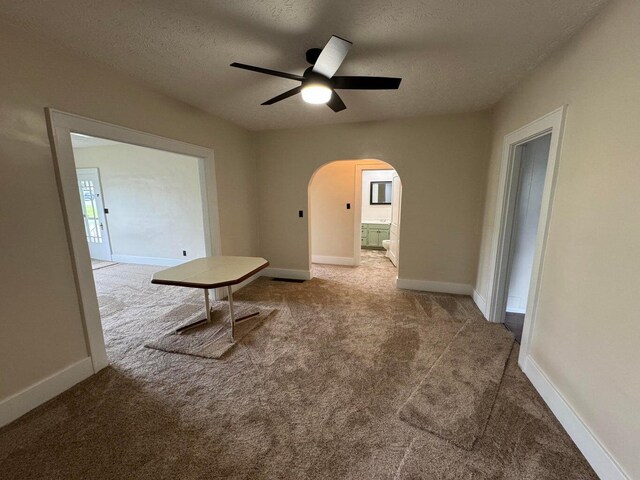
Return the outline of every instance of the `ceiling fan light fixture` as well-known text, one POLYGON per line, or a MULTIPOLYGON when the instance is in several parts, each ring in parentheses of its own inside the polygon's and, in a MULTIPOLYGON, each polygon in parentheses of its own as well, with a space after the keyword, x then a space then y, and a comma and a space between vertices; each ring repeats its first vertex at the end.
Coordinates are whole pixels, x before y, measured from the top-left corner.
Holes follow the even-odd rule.
POLYGON ((321 84, 315 83, 313 84, 309 84, 303 87, 301 91, 302 98, 306 103, 315 104, 326 104, 331 98, 332 94, 332 90, 328 86, 321 84))
POLYGON ((325 104, 336 113, 342 111, 347 108, 337 91, 345 89, 350 90, 397 90, 401 82, 401 78, 371 76, 335 76, 353 43, 333 35, 323 49, 313 48, 306 51, 306 59, 312 66, 307 68, 302 75, 295 74, 234 62, 229 66, 268 75, 283 78, 300 82, 300 84, 262 103, 261 105, 272 105, 294 96, 300 93, 307 104, 325 104))

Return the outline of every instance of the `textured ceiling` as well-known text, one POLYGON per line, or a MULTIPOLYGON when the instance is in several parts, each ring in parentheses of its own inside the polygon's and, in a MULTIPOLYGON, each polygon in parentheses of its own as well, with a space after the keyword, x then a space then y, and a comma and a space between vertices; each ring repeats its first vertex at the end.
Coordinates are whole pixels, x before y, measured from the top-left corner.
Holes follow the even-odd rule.
POLYGON ((252 130, 407 117, 421 114, 472 111, 491 106, 547 54, 572 35, 607 0, 298 0, 233 0, 137 0, 0 0, 0 18, 101 62, 167 94, 252 130), (297 96, 270 107, 259 103, 299 84, 292 81, 228 67, 234 61, 301 74, 307 66, 304 55, 307 48, 322 47, 333 33, 355 43, 338 74, 398 76, 404 79, 398 91, 341 91, 348 110, 335 114, 326 106, 307 105, 297 96))

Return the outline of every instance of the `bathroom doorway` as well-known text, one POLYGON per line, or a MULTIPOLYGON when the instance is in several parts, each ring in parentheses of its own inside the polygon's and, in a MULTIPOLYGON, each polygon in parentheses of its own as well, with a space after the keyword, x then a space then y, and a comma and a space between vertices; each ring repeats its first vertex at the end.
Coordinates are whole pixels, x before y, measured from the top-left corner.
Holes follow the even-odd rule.
POLYGON ((360 175, 361 183, 360 189, 361 193, 360 233, 361 231, 360 246, 361 250, 377 250, 383 252, 396 268, 399 260, 399 229, 401 184, 396 171, 390 168, 379 169, 375 167, 359 166, 356 170, 356 176, 360 175))
POLYGON ((388 262, 394 268, 398 267, 400 254, 401 184, 399 176, 392 165, 379 160, 343 160, 325 164, 316 171, 309 182, 309 247, 311 263, 330 265, 357 266, 361 264, 362 259, 381 258, 388 262))

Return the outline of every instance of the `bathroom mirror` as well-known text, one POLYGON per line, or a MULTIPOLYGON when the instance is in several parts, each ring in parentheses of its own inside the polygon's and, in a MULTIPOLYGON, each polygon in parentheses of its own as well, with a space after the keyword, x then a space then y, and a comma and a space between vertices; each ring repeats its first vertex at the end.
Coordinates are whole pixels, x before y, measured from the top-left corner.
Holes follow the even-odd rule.
POLYGON ((370 185, 370 205, 391 205, 391 201, 392 181, 373 181, 370 185))

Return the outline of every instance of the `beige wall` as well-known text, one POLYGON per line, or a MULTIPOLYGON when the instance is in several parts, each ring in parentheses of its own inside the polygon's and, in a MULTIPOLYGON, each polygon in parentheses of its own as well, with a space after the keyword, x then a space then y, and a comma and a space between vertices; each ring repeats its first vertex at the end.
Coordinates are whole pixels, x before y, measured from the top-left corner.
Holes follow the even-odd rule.
POLYGON ((401 278, 470 284, 475 280, 490 131, 490 114, 484 112, 455 115, 425 117, 398 121, 362 123, 263 132, 257 133, 259 165, 261 245, 263 254, 275 268, 309 270, 307 215, 299 219, 298 210, 307 210, 307 188, 314 171, 330 161, 349 159, 379 159, 392 165, 398 172, 403 184, 401 242, 402 257, 399 273, 401 278))
POLYGON ((206 255, 199 167, 199 162, 197 158, 159 150, 126 144, 73 148, 76 168, 94 167, 99 169, 104 207, 110 210, 106 217, 111 249, 114 256, 126 256, 174 259, 186 261, 206 255), (183 256, 183 251, 187 251, 187 256, 183 256))
POLYGON ((531 342, 531 355, 575 411, 632 478, 640 478, 640 416, 637 409, 640 404, 640 350, 638 342, 640 338, 640 216, 638 208, 640 200, 640 3, 636 0, 619 0, 611 3, 564 48, 548 60, 499 104, 495 111, 493 142, 489 175, 481 259, 476 289, 485 297, 488 286, 488 262, 493 232, 498 173, 502 142, 505 135, 564 104, 568 107, 545 261, 542 272, 538 311, 531 342))
POLYGON ((354 212, 355 198, 354 194, 355 172, 355 161, 339 161, 326 165, 317 171, 309 185, 309 218, 311 234, 311 249, 312 255, 353 258, 354 254, 354 212), (347 211, 346 207, 347 202, 353 207, 347 211))
POLYGON ((0 261, 0 400, 87 356, 68 246, 54 173, 43 108, 47 106, 214 149, 218 182, 223 252, 229 254, 257 254, 258 250, 254 152, 248 132, 182 103, 168 98, 111 71, 58 50, 49 43, 31 39, 7 24, 0 24, 0 178, 0 250, 4 253, 0 261))

